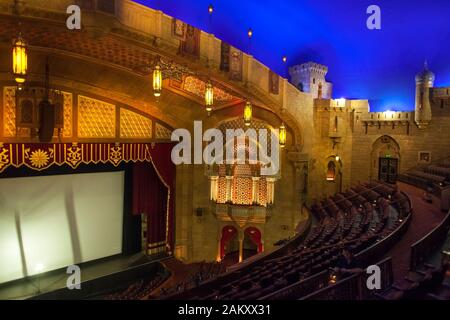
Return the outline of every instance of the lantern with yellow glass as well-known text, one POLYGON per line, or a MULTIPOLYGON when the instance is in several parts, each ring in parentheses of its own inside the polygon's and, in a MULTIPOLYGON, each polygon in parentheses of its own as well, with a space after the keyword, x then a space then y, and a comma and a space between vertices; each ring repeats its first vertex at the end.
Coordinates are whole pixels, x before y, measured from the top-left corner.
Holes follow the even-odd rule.
POLYGON ((13 46, 12 50, 13 60, 13 74, 16 82, 20 87, 24 84, 26 80, 28 64, 27 53, 27 47, 25 42, 19 34, 19 37, 13 41, 13 46))
POLYGON ((244 108, 244 122, 245 126, 250 126, 252 118, 252 105, 248 100, 244 108))
POLYGON ((158 63, 154 68, 153 73, 153 84, 154 96, 158 98, 159 97, 161 96, 162 88, 162 72, 161 67, 158 63))
POLYGON ((287 133, 285 125, 282 123, 279 129, 279 143, 281 148, 284 148, 286 144, 287 133))
POLYGON ((205 101, 206 111, 208 112, 208 116, 212 110, 213 105, 214 101, 214 91, 211 82, 209 82, 206 84, 205 93, 205 101))

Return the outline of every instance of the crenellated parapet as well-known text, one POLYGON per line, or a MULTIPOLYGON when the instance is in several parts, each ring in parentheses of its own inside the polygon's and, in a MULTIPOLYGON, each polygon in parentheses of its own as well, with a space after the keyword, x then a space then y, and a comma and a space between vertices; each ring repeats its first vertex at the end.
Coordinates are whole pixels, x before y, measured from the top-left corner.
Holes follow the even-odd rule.
POLYGON ((317 63, 312 62, 308 62, 303 64, 293 66, 289 68, 289 73, 291 77, 291 81, 293 85, 303 92, 312 94, 314 98, 323 99, 331 99, 332 95, 332 84, 326 81, 326 75, 328 72, 328 67, 317 63))

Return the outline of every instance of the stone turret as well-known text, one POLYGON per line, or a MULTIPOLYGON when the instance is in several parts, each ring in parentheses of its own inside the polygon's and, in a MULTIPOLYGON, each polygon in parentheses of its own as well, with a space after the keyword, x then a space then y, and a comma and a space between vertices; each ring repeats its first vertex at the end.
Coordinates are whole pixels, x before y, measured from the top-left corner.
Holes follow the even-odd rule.
POLYGON ((430 92, 433 87, 435 79, 434 73, 429 70, 426 61, 424 67, 424 68, 416 77, 416 87, 415 110, 415 121, 417 125, 420 129, 425 129, 430 123, 432 118, 430 98, 430 92))
POLYGON ((314 98, 325 99, 332 99, 332 84, 326 81, 325 77, 328 71, 328 67, 313 62, 309 62, 300 65, 296 65, 289 68, 289 73, 291 77, 291 83, 295 86, 300 90, 307 93, 311 93, 314 98))

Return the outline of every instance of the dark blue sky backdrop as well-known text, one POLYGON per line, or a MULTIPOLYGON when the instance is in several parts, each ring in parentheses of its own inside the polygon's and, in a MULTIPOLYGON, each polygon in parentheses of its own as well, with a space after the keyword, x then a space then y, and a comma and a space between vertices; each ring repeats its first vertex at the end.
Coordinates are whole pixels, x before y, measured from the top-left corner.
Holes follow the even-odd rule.
POLYGON ((415 75, 422 69, 424 60, 428 60, 429 67, 436 75, 436 86, 450 86, 450 0, 288 0, 137 0, 137 2, 166 13, 214 35, 247 53, 249 45, 247 35, 248 28, 254 29, 250 54, 281 75, 286 76, 287 72, 281 60, 283 55, 288 56, 288 65, 300 64, 311 60, 329 66, 328 80, 334 84, 334 97, 370 99, 372 111, 397 110, 414 110, 415 75), (375 4, 381 7, 382 30, 368 30, 366 26, 367 14, 367 6, 375 4), (215 7, 210 28, 207 8, 210 3, 215 7))

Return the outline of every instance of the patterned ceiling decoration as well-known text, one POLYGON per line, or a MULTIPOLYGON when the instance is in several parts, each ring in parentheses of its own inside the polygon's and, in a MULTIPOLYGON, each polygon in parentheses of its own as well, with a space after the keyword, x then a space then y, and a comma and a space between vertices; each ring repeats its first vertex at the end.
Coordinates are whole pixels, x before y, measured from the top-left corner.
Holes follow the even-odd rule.
MULTIPOLYGON (((189 76, 184 79, 182 87, 186 92, 192 93, 202 98, 204 97, 205 87, 206 86, 205 82, 199 79, 192 76, 189 76)), ((222 102, 227 102, 237 100, 238 98, 230 94, 219 88, 214 87, 214 100, 222 102)))
POLYGON ((120 138, 152 138, 152 121, 148 118, 136 113, 126 109, 122 108, 120 110, 120 138))
MULTIPOLYGON (((139 66, 147 64, 155 58, 149 53, 138 46, 125 42, 119 38, 115 38, 109 35, 94 37, 85 32, 74 32, 55 24, 40 24, 38 25, 24 21, 21 28, 22 34, 28 44, 32 46, 52 48, 78 54, 105 61, 134 70, 139 66)), ((10 19, 2 18, 0 21, 0 42, 7 43, 11 43, 11 36, 18 33, 17 24, 10 19)))
POLYGON ((246 127, 244 123, 243 119, 239 118, 240 119, 234 119, 221 123, 218 129, 221 130, 224 134, 226 129, 240 129, 238 128, 245 129, 252 128, 256 130, 265 129, 270 130, 270 128, 265 122, 254 119, 252 119, 250 127, 246 127))
MULTIPOLYGON (((30 46, 54 48, 55 49, 85 56, 114 64, 142 74, 148 74, 150 69, 147 66, 155 59, 155 55, 137 45, 123 40, 119 29, 112 29, 111 33, 94 37, 86 32, 74 32, 55 24, 37 25, 24 21, 21 28, 23 36, 30 46)), ((11 35, 17 34, 18 30, 15 22, 7 18, 0 20, 0 42, 7 43, 11 43, 11 35)), ((187 92, 203 98, 205 83, 199 79, 189 76, 185 80, 181 89, 187 92)), ((222 102, 227 102, 239 99, 219 88, 214 88, 215 100, 222 102)), ((149 38, 139 39, 140 40, 149 42, 149 38)), ((183 68, 180 64, 177 68, 183 68)))

